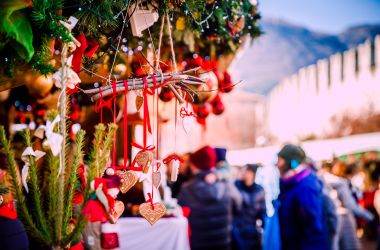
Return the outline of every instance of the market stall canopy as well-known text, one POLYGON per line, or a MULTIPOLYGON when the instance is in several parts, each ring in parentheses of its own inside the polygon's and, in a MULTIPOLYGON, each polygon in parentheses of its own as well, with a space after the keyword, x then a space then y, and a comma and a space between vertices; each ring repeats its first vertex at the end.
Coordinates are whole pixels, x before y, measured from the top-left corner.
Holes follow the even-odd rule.
MULTIPOLYGON (((376 133, 372 133, 349 136, 342 138, 322 140, 318 140, 303 142, 301 145, 309 157, 316 161, 329 160, 333 158, 331 157, 346 155, 361 152, 376 151, 380 151, 380 132, 376 133)), ((249 163, 257 163, 270 164, 274 162, 276 158, 276 155, 280 148, 280 146, 267 146, 269 147, 253 148, 238 150, 233 150, 227 153, 227 160, 233 165, 243 165, 249 163)))

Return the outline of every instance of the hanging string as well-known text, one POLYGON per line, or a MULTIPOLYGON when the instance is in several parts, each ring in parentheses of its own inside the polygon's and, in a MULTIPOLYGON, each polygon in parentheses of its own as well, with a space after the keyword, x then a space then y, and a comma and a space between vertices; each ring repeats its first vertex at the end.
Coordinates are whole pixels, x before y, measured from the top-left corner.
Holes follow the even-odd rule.
POLYGON ((124 170, 127 166, 128 156, 128 119, 127 108, 128 104, 127 100, 128 88, 128 83, 125 79, 124 81, 125 92, 124 95, 124 106, 123 115, 124 139, 124 170))
POLYGON ((177 100, 175 100, 175 128, 174 143, 174 152, 176 152, 177 146, 177 137, 176 139, 177 133, 177 118, 178 120, 177 113, 177 108, 178 110, 177 106, 178 104, 177 105, 177 100))
POLYGON ((159 170, 160 166, 159 162, 158 164, 159 154, 159 123, 160 125, 159 106, 158 89, 156 89, 156 106, 157 110, 156 115, 157 126, 156 137, 156 163, 157 171, 159 170))
MULTIPOLYGON (((175 56, 174 45, 171 32, 171 25, 168 13, 166 16, 167 26, 169 37, 169 41, 171 52, 172 61, 175 73, 178 73, 177 65, 175 56)), ((177 137, 177 100, 175 100, 175 126, 174 145, 174 151, 176 151, 177 145, 176 147, 177 140, 176 135, 177 137)))
MULTIPOLYGON (((100 106, 100 123, 103 123, 103 106, 100 106)), ((100 88, 99 92, 100 90, 100 97, 99 101, 102 100, 103 100, 102 91, 101 87, 98 88, 100 88)), ((96 110, 97 104, 95 107, 95 112, 96 110)))
MULTIPOLYGON (((126 12, 125 15, 122 13, 121 13, 123 16, 123 23, 121 31, 118 37, 118 43, 117 43, 115 55, 113 59, 112 64, 108 78, 108 84, 111 80, 111 78, 114 68, 117 56, 117 54, 118 54, 121 42, 123 33, 124 31, 127 16, 129 15, 126 12)), ((128 9, 130 0, 129 2, 128 0, 127 10, 128 9)))

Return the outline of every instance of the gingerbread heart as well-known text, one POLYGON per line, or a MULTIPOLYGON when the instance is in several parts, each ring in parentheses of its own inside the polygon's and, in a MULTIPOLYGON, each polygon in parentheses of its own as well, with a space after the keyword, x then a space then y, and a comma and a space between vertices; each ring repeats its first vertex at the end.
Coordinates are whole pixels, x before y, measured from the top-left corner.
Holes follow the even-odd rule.
POLYGON ((138 152, 135 158, 135 163, 136 161, 137 165, 143 168, 143 173, 147 173, 149 169, 149 166, 153 160, 153 152, 148 150, 146 151, 142 151, 138 152))
POLYGON ((139 211, 142 216, 152 225, 158 221, 166 212, 166 207, 160 202, 154 203, 154 209, 152 209, 151 204, 152 203, 145 202, 147 203, 142 203, 139 207, 139 211))
POLYGON ((137 94, 135 101, 136 110, 139 111, 141 108, 143 104, 144 99, 143 98, 142 96, 138 95, 137 94))
POLYGON ((122 214, 124 211, 125 207, 123 202, 121 201, 115 201, 114 207, 111 211, 109 215, 109 219, 110 223, 115 224, 118 219, 122 214))
POLYGON ((120 192, 125 193, 131 188, 135 185, 138 180, 138 178, 137 174, 133 171, 116 171, 116 174, 120 176, 121 178, 120 192))
POLYGON ((161 173, 159 172, 153 172, 153 184, 158 190, 159 185, 160 187, 161 179, 161 173))

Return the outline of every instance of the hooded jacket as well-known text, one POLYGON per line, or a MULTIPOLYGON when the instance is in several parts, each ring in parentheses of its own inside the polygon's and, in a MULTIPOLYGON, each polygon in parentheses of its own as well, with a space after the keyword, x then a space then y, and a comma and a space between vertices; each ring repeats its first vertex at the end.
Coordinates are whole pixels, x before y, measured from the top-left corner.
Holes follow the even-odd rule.
POLYGON ((231 183, 220 181, 218 181, 212 184, 209 184, 204 181, 204 176, 211 172, 202 172, 194 176, 194 178, 183 185, 178 196, 178 201, 180 205, 189 207, 191 210, 189 218, 189 222, 191 230, 190 243, 192 250, 209 250, 216 249, 220 250, 229 249, 231 241, 232 219, 232 215, 233 209, 240 209, 242 200, 239 192, 231 183))
POLYGON ((323 250, 327 248, 326 234, 323 221, 322 200, 322 192, 323 186, 320 180, 309 169, 305 169, 293 176, 285 179, 281 179, 280 184, 280 202, 279 215, 281 232, 282 250, 323 250))

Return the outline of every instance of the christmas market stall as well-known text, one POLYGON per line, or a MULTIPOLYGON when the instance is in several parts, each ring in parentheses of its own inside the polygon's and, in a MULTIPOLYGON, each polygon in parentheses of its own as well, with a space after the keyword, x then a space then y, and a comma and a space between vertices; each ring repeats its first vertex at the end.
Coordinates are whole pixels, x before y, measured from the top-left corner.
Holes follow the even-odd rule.
POLYGON ((175 182, 182 159, 176 155, 176 133, 178 124, 182 124, 185 132, 189 134, 194 126, 205 126, 208 114, 221 115, 226 105, 220 96, 231 91, 238 82, 232 81, 228 68, 241 44, 249 38, 253 39, 259 36, 257 4, 246 0, 171 0, 155 1, 133 0, 29 0, 2 0, 0 6, 0 228, 9 235, 1 234, 0 239, 7 249, 25 248, 36 249, 145 249, 189 249, 186 214, 172 197, 168 182, 175 182), (169 112, 173 117, 175 125, 171 134, 162 133, 161 127, 167 120, 165 114, 169 112), (166 148, 174 154, 164 155, 161 150, 166 148), (142 236, 141 232, 148 235, 151 230, 152 236, 142 236))

